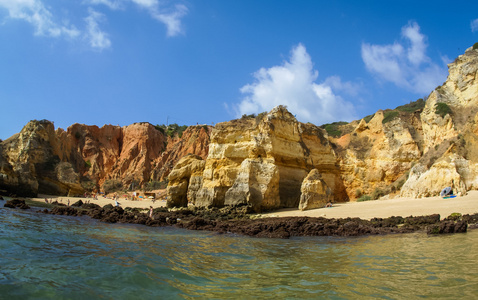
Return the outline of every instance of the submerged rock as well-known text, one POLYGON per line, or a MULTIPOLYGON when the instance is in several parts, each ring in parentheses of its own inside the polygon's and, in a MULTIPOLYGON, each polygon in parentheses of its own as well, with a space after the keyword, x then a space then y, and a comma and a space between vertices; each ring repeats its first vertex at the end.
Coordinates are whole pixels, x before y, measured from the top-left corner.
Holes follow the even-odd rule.
POLYGON ((12 208, 29 209, 30 207, 25 202, 25 200, 19 199, 11 199, 13 200, 8 200, 4 205, 4 207, 12 208))

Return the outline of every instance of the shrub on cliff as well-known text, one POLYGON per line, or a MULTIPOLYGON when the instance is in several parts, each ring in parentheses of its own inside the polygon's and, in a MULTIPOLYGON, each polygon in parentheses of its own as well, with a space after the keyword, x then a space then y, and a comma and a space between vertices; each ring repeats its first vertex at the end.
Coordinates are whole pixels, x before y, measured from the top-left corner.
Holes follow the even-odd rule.
POLYGON ((360 202, 372 200, 372 199, 373 198, 368 195, 364 195, 362 196, 356 200, 358 201, 356 202, 360 202))
POLYGON ((418 100, 411 102, 408 104, 407 104, 400 106, 397 107, 396 110, 404 112, 415 112, 416 110, 423 109, 425 106, 426 101, 422 98, 419 98, 418 100))
POLYGON ((327 124, 325 124, 321 126, 320 127, 326 130, 329 136, 338 137, 342 136, 342 131, 340 128, 341 125, 345 125, 349 123, 345 122, 341 121, 342 122, 335 122, 327 124))
POLYGON ((399 114, 399 112, 394 110, 390 111, 386 111, 384 114, 384 117, 382 121, 383 124, 385 124, 391 121, 396 118, 399 114))
POLYGON ((143 190, 147 192, 150 191, 160 189, 165 189, 167 186, 167 181, 161 181, 163 182, 157 181, 151 181, 149 182, 148 182, 144 185, 143 190))
POLYGON ((105 193, 107 194, 113 192, 120 191, 123 187, 121 181, 117 180, 106 180, 103 185, 102 187, 105 193))
POLYGON ((449 106, 445 103, 440 102, 435 105, 435 113, 439 115, 443 118, 448 114, 452 115, 452 111, 449 106))
POLYGON ((173 137, 176 135, 181 139, 183 132, 189 127, 186 125, 179 126, 178 124, 174 123, 167 126, 163 124, 161 125, 155 125, 154 127, 161 132, 172 138, 173 137))
POLYGON ((96 188, 96 182, 86 177, 83 177, 80 181, 81 186, 87 191, 89 192, 94 191, 92 190, 96 188))
POLYGON ((376 200, 378 199, 386 194, 387 193, 379 188, 376 188, 372 193, 371 198, 372 196, 372 199, 376 200))

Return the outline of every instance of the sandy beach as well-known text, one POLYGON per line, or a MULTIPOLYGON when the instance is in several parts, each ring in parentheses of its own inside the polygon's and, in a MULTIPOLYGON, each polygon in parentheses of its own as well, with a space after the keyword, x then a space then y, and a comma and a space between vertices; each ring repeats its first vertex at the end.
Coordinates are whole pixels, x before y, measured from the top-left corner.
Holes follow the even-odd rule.
POLYGON ((336 203, 332 207, 301 211, 297 209, 282 209, 278 211, 269 213, 262 215, 270 217, 305 216, 316 217, 337 218, 356 217, 369 220, 375 217, 384 218, 394 216, 400 216, 404 217, 413 216, 419 216, 435 214, 440 214, 442 219, 453 213, 471 214, 478 213, 478 191, 469 191, 467 195, 448 199, 443 199, 441 196, 415 199, 411 198, 400 198, 384 200, 376 200, 361 202, 336 203))
MULTIPOLYGON (((338 218, 357 217, 363 219, 371 219, 375 217, 384 218, 394 216, 420 216, 434 214, 440 214, 442 219, 453 213, 471 214, 478 213, 478 191, 469 191, 467 195, 449 199, 444 199, 440 197, 433 197, 416 199, 410 198, 401 198, 360 202, 335 203, 332 208, 322 208, 304 211, 292 208, 261 214, 262 217, 278 217, 301 216, 315 217, 338 218)), ((42 195, 37 198, 32 199, 44 203, 45 198, 67 204, 70 199, 70 205, 81 199, 83 201, 89 200, 90 202, 103 206, 109 204, 115 205, 111 198, 99 197, 97 201, 91 198, 77 197, 67 197, 42 195)), ((154 208, 166 206, 166 201, 162 200, 157 200, 153 203, 151 199, 146 199, 134 201, 120 198, 119 202, 122 207, 134 207, 148 209, 151 205, 154 208)))
MULTIPOLYGON (((49 199, 47 200, 57 201, 64 204, 68 204, 68 200, 70 201, 70 205, 80 200, 84 202, 89 201, 102 207, 108 204, 115 205, 115 201, 108 197, 99 196, 98 200, 92 199, 94 198, 77 197, 55 196, 47 195, 39 195, 39 198, 32 198, 32 200, 40 202, 45 203, 45 198, 49 199)), ((131 201, 121 197, 117 200, 122 208, 128 207, 149 209, 150 205, 154 208, 166 206, 166 201, 162 200, 157 200, 153 202, 151 199, 146 199, 131 201)))

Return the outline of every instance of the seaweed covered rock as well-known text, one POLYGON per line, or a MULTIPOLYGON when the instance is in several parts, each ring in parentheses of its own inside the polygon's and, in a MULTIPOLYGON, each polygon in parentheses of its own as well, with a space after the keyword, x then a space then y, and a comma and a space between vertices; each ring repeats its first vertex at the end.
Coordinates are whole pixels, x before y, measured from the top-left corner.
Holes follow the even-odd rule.
POLYGON ((438 234, 457 233, 463 233, 467 232, 467 222, 463 221, 459 221, 455 222, 451 220, 444 220, 439 223, 428 227, 427 229, 427 233, 430 234, 438 234))
POLYGON ((19 199, 11 199, 13 200, 8 200, 4 205, 4 207, 12 208, 29 209, 30 207, 25 202, 25 200, 19 199))

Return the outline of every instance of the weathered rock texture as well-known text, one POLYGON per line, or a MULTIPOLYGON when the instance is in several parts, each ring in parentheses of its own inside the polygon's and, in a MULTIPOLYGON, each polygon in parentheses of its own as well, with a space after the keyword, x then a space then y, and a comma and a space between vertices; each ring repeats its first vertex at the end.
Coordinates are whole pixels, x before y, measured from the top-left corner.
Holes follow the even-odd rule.
POLYGON ((42 193, 47 194, 82 194, 87 189, 101 190, 105 183, 113 181, 125 187, 139 188, 149 181, 163 181, 180 158, 189 152, 204 157, 208 156, 209 130, 208 126, 190 126, 181 137, 168 137, 149 123, 137 123, 123 127, 108 125, 102 127, 74 124, 65 131, 61 129, 55 130, 52 121, 30 121, 19 133, 0 143, 0 188, 14 194, 32 196, 42 193))
POLYGON ((325 207, 329 200, 331 194, 331 190, 323 180, 321 175, 317 169, 313 169, 302 182, 299 209, 304 210, 319 208, 325 207))
MULTIPOLYGON (((333 191, 330 196, 331 199, 346 200, 346 195, 340 177, 336 158, 333 150, 327 139, 323 130, 314 125, 300 123, 283 106, 278 106, 269 113, 256 118, 245 118, 217 124, 213 130, 209 147, 209 154, 206 160, 202 178, 202 185, 198 191, 193 193, 190 201, 198 206, 212 206, 221 207, 225 205, 235 206, 242 205, 248 205, 257 211, 273 209, 281 207, 298 207, 301 194, 302 181, 312 169, 316 168, 321 172, 323 179, 333 191)), ((184 181, 177 181, 170 176, 170 191, 174 191, 184 185, 184 181)), ((170 193, 172 202, 174 195, 170 193)), ((196 184, 193 189, 198 189, 196 184)), ((179 165, 177 169, 183 168, 179 165)))
POLYGON ((169 206, 184 206, 190 203, 200 207, 245 206, 257 211, 286 207, 300 207, 304 209, 323 205, 325 200, 333 202, 354 200, 364 195, 376 199, 386 195, 420 197, 437 195, 445 186, 451 186, 455 192, 463 194, 478 187, 478 50, 469 49, 449 65, 449 75, 445 83, 431 92, 428 97, 393 109, 380 110, 373 115, 350 123, 325 124, 321 127, 301 123, 281 105, 255 118, 248 117, 217 124, 214 128, 203 126, 191 126, 179 137, 166 137, 152 125, 145 123, 134 124, 123 128, 107 125, 101 127, 74 124, 66 131, 59 129, 55 131, 52 123, 45 121, 31 121, 21 132, 0 143, 0 188, 20 194, 81 192, 85 185, 100 187, 112 181, 117 181, 124 185, 141 186, 151 181, 162 181, 169 175, 169 206), (311 178, 320 173, 320 180, 311 178))
POLYGON ((420 116, 422 125, 423 139, 423 156, 416 159, 417 163, 413 168, 407 181, 401 190, 401 196, 421 197, 436 195, 446 186, 451 186, 455 192, 463 194, 468 190, 477 188, 478 178, 478 155, 477 151, 478 133, 478 50, 468 49, 465 54, 458 57, 453 63, 449 64, 449 75, 445 83, 431 93, 420 116), (449 108, 449 113, 437 115, 437 107, 444 104, 449 108))
POLYGON ((173 207, 184 207, 188 205, 189 199, 195 199, 196 193, 202 185, 202 174, 204 170, 205 162, 200 156, 191 154, 180 159, 173 170, 169 175, 169 183, 167 192, 169 196, 168 202, 168 206, 173 207))

